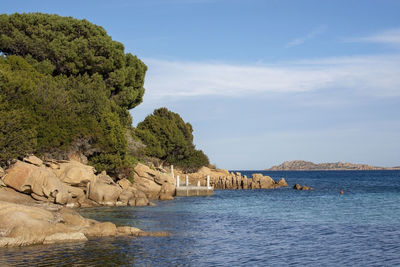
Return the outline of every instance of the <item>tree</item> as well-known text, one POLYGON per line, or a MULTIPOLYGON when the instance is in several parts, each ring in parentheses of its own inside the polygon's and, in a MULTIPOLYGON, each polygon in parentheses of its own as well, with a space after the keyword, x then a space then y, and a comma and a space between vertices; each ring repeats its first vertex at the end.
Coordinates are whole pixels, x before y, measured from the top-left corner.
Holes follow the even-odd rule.
POLYGON ((160 108, 155 110, 152 114, 146 117, 144 121, 139 123, 137 127, 136 134, 143 142, 147 147, 143 150, 147 156, 158 158, 170 164, 173 164, 184 168, 187 170, 195 170, 210 163, 206 155, 200 150, 196 150, 193 141, 193 129, 190 123, 185 123, 179 114, 170 111, 166 108, 160 108))
POLYGON ((10 159, 32 153, 51 155, 56 158, 63 158, 71 150, 83 147, 91 163, 100 171, 105 169, 112 174, 136 161, 129 154, 126 134, 131 128, 132 119, 128 111, 141 103, 144 92, 144 79, 147 68, 145 64, 130 53, 125 54, 123 45, 113 40, 103 28, 84 20, 38 13, 0 15, 0 165, 4 165, 10 159))
POLYGON ((29 59, 33 65, 39 65, 45 73, 51 70, 53 77, 62 74, 69 76, 74 76, 87 74, 91 76, 95 74, 101 75, 107 86, 108 95, 120 106, 127 109, 131 109, 141 103, 144 92, 144 78, 147 66, 135 56, 129 53, 125 54, 123 44, 113 40, 102 27, 93 24, 85 20, 80 20, 69 17, 37 13, 17 14, 10 15, 0 14, 0 51, 7 55, 17 55, 29 59))

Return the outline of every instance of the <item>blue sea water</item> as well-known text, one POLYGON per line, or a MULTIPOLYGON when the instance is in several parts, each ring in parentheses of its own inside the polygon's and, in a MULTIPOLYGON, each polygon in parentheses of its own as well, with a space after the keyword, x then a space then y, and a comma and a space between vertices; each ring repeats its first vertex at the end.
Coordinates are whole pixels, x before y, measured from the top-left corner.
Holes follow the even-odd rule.
MULTIPOLYGON (((195 197, 177 198, 171 201, 160 202, 154 207, 117 207, 81 209, 83 215, 102 221, 111 221, 119 225, 129 225, 150 231, 167 231, 173 234, 169 237, 113 238, 103 238, 93 239, 83 243, 72 243, 0 249, 0 265, 11 265, 68 266, 351 266, 400 266, 400 171, 310 171, 270 172, 262 171, 276 180, 284 176, 291 187, 272 190, 230 190, 216 191, 213 197, 195 197), (295 183, 304 184, 315 188, 315 191, 296 191, 291 188, 295 183), (339 194, 340 189, 344 189, 344 195, 339 194)), ((251 171, 241 171, 246 175, 251 176, 251 171)))

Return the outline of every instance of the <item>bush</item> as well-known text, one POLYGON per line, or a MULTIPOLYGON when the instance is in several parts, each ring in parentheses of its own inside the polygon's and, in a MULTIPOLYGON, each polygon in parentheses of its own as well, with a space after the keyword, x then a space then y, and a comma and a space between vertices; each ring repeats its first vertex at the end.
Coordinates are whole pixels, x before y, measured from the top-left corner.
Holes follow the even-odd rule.
POLYGON ((166 108, 161 108, 154 111, 152 115, 147 116, 144 121, 138 124, 136 134, 143 142, 147 146, 143 149, 146 156, 158 158, 166 162, 188 170, 194 171, 209 164, 208 157, 200 150, 196 150, 193 141, 193 128, 189 123, 185 123, 181 117, 176 113, 170 111, 166 108))

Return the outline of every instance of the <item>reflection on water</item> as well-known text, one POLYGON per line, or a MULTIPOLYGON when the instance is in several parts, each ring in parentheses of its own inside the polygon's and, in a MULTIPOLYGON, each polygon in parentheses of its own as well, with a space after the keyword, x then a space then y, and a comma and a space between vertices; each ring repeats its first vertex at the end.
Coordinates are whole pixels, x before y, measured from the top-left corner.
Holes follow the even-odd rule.
MULTIPOLYGON (((163 255, 159 255, 159 258, 153 260, 148 250, 143 247, 143 242, 147 237, 140 238, 140 240, 132 238, 121 237, 117 238, 106 238, 92 239, 87 242, 79 243, 72 243, 45 245, 41 245, 19 248, 7 248, 1 251, 0 266, 7 264, 12 265, 23 265, 30 266, 34 265, 45 266, 114 266, 133 265, 137 262, 144 265, 153 264, 157 262, 163 262, 168 263, 168 259, 163 259, 163 255)), ((153 243, 158 243, 155 239, 153 243)))
POLYGON ((378 265, 393 266, 400 266, 400 204, 400 172, 291 172, 289 173, 275 173, 275 179, 285 176, 290 184, 297 182, 315 187, 315 191, 301 192, 290 189, 242 191, 216 191, 214 197, 203 197, 181 198, 166 202, 159 202, 157 207, 111 207, 84 209, 79 210, 83 215, 102 221, 112 221, 118 225, 130 225, 149 231, 167 231, 173 234, 169 237, 147 237, 135 238, 127 237, 91 239, 87 242, 45 245, 17 248, 0 248, 0 265, 79 266, 262 266, 280 265, 335 266, 349 265, 364 266, 378 265), (338 193, 342 187, 345 191, 344 196, 338 193))

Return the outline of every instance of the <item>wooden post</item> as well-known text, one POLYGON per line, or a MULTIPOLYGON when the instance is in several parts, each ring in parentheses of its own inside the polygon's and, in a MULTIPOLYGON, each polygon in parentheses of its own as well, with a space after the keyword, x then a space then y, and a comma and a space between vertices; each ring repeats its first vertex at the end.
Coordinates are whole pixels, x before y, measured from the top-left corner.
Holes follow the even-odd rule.
POLYGON ((179 188, 180 186, 180 179, 179 175, 177 175, 176 180, 176 188, 179 188))
POLYGON ((189 178, 187 174, 186 177, 186 186, 189 186, 189 178))
POLYGON ((171 173, 173 180, 174 178, 174 169, 172 164, 171 166, 171 173))
POLYGON ((200 180, 198 180, 197 186, 200 187, 200 180))

